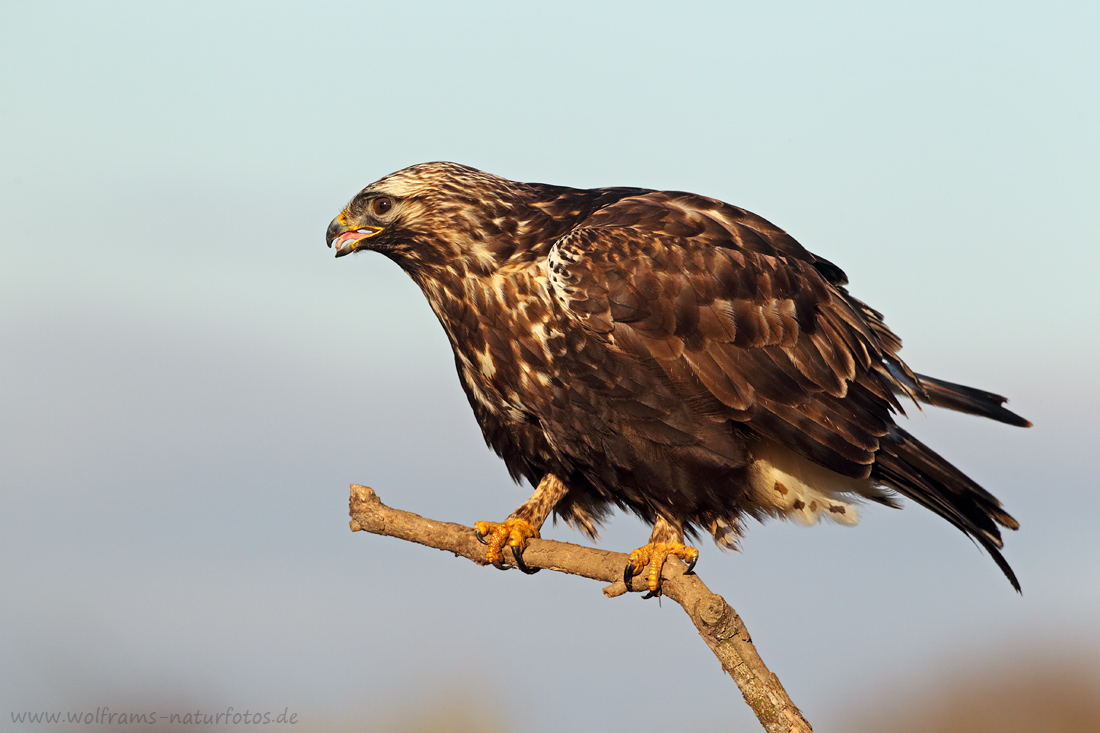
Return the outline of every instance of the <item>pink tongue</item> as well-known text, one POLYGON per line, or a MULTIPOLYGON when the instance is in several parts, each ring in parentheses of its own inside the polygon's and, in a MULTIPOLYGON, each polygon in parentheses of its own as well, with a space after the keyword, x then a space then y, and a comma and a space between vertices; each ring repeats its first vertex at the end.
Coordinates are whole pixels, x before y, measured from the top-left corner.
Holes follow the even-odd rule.
POLYGON ((342 249, 348 243, 365 237, 368 232, 349 231, 342 234, 333 242, 336 250, 342 249))

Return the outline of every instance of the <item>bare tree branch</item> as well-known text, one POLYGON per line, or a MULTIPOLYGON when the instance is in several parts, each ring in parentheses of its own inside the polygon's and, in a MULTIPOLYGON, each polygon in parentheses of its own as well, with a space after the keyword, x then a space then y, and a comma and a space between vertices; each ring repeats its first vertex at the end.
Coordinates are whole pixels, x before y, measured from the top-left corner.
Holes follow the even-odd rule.
MULTIPOLYGON (((696 575, 683 575, 685 565, 672 558, 664 567, 661 584, 662 593, 682 607, 725 670, 734 680, 765 730, 771 733, 806 732, 813 730, 785 691, 778 678, 768 670, 758 654, 740 617, 719 595, 712 593, 696 575)), ((471 527, 432 520, 384 505, 371 488, 352 484, 350 501, 351 529, 406 540, 453 553, 481 565, 488 564, 484 547, 477 540, 471 527)), ((628 589, 621 578, 627 562, 627 555, 568 543, 532 538, 523 554, 523 560, 529 567, 553 570, 611 583, 603 591, 609 597, 648 590, 644 576, 635 577, 628 589)))

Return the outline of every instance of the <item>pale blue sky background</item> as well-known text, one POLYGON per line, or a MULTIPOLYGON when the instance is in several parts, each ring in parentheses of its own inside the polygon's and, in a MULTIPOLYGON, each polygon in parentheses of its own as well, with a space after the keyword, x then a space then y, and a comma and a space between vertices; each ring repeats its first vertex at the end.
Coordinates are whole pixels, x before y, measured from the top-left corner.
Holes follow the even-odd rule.
MULTIPOLYGON (((842 730, 846 717, 959 667, 1004 667, 1023 649, 1100 656, 1100 542, 1096 540, 1100 311, 1095 302, 1100 246, 1100 7, 1095 3, 553 3, 7 3, 0 10, 0 594, 0 712, 156 704, 164 710, 291 707, 312 727, 381 721, 455 697, 513 715, 516 728, 530 731, 756 727, 739 696, 675 604, 603 598, 598 585, 575 578, 497 573, 412 545, 347 532, 347 483, 369 483, 390 504, 454 522, 502 518, 526 497, 483 444, 457 382, 446 340, 419 292, 395 266, 374 254, 334 261, 322 235, 329 220, 358 189, 389 171, 423 160, 452 159, 514 178, 579 186, 628 185, 692 190, 747 206, 847 270, 855 294, 886 313, 914 369, 1003 393, 1037 426, 1029 432, 935 411, 915 416, 910 428, 996 493, 1023 525, 1006 544, 1025 591, 1017 598, 990 560, 954 529, 920 508, 867 510, 860 528, 753 526, 739 555, 703 544, 699 574, 741 612, 762 653, 819 731, 842 730)), ((616 517, 601 546, 629 551, 649 534, 634 518, 616 517)), ((561 526, 544 534, 575 542, 579 537, 561 526)))

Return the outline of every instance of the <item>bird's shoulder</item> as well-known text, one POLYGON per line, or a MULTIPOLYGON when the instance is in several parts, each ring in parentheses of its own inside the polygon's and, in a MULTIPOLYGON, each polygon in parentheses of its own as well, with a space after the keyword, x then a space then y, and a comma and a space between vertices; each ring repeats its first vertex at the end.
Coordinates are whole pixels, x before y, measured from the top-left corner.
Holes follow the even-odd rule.
POLYGON ((773 257, 782 257, 813 266, 830 283, 843 286, 847 283, 846 274, 834 264, 810 252, 784 230, 759 215, 717 199, 682 191, 641 191, 602 206, 577 223, 570 234, 587 229, 617 229, 634 235, 629 241, 640 247, 654 247, 659 240, 667 244, 670 238, 689 240, 696 248, 717 248, 773 257))

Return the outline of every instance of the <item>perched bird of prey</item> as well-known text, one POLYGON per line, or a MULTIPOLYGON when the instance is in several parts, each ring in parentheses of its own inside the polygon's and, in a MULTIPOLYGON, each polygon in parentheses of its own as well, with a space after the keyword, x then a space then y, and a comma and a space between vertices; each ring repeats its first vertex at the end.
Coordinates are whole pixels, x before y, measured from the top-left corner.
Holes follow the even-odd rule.
POLYGON ((479 522, 474 526, 491 562, 502 567, 505 545, 523 570, 522 550, 552 513, 595 538, 597 525, 614 506, 631 511, 653 526, 650 542, 632 553, 623 576, 628 580, 647 567, 650 593, 658 593, 662 565, 671 556, 693 566, 699 553, 683 541, 706 531, 723 547, 735 546, 746 518, 782 517, 811 524, 820 518, 855 525, 859 499, 895 506, 898 494, 931 509, 985 547, 1017 591, 1020 584, 1001 554, 1000 527, 1019 527, 996 498, 895 423, 904 398, 1022 426, 1030 423, 1003 407, 1004 397, 914 373, 897 355, 902 344, 876 311, 848 293, 845 273, 764 219, 727 203, 691 193, 618 187, 587 190, 512 181, 458 164, 435 161, 389 174, 359 192, 329 226, 326 240, 339 257, 361 250, 376 250, 396 262, 420 287, 450 340, 462 384, 487 443, 503 458, 514 480, 525 478, 537 487, 531 497, 501 523, 479 522))

